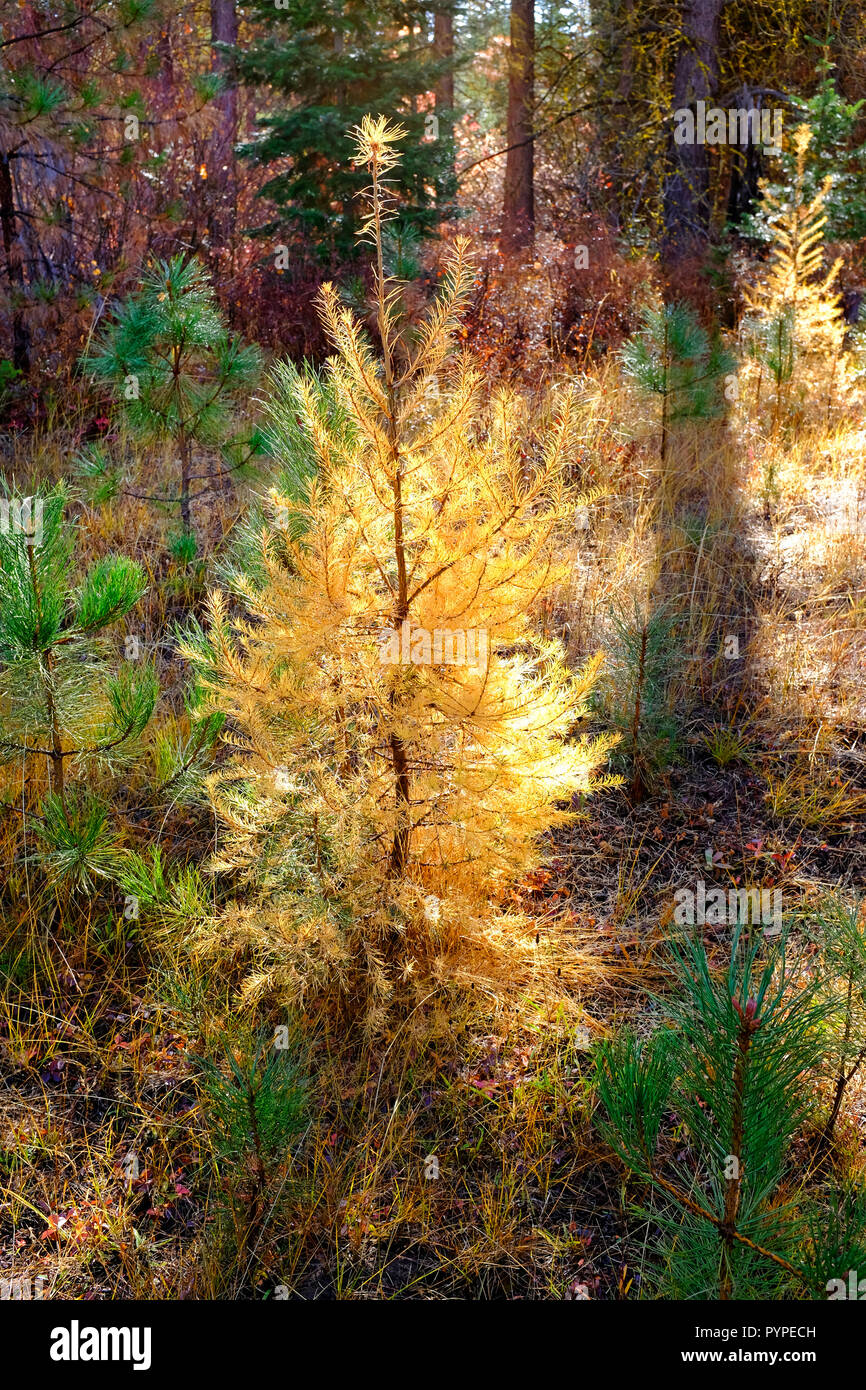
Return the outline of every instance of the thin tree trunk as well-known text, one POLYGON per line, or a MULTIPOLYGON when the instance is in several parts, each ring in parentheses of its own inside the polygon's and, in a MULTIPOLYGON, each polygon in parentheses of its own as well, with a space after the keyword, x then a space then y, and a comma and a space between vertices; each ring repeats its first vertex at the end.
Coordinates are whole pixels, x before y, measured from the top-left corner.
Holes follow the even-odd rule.
POLYGON ((46 655, 46 666, 48 674, 48 681, 46 685, 46 694, 52 734, 52 752, 51 757, 54 787, 61 801, 65 806, 65 790, 64 753, 62 745, 62 738, 53 690, 53 654, 49 651, 46 655))
MULTIPOLYGON (((234 147, 237 136, 237 87, 232 79, 228 77, 227 84, 215 100, 219 115, 218 126, 212 138, 212 195, 214 199, 211 221, 211 236, 213 251, 217 260, 223 252, 232 253, 237 211, 237 195, 234 147)), ((235 46, 238 40, 238 22, 234 0, 210 0, 211 40, 213 44, 222 43, 235 46)), ((226 56, 215 50, 212 56, 212 69, 225 74, 227 70, 226 56)))
POLYGON ((625 36, 621 48, 621 62, 620 75, 616 91, 617 103, 621 109, 631 100, 634 74, 634 59, 635 53, 634 42, 631 36, 631 28, 634 9, 633 0, 626 0, 623 9, 623 27, 625 36))
POLYGON ((850 1044, 852 1021, 852 1008, 854 981, 854 975, 853 970, 849 970, 847 986, 845 1025, 840 1062, 834 1092, 834 1097, 831 1111, 824 1129, 824 1137, 826 1141, 832 1136, 841 1107, 847 1081, 845 1063, 846 1051, 850 1044))
MULTIPOLYGON (((43 653, 47 678, 43 685, 49 722, 51 727, 51 742, 52 788, 59 796, 61 803, 65 804, 64 754, 58 713, 54 696, 53 678, 54 654, 50 648, 43 653)), ((33 544, 27 546, 28 552, 28 561, 37 619, 35 638, 37 649, 41 634, 42 618, 42 597, 36 564, 33 544)))
MULTIPOLYGON (((760 145, 753 137, 753 129, 749 123, 745 149, 731 148, 731 169, 727 205, 727 220, 733 225, 738 226, 759 198, 760 191, 759 184, 762 163, 760 145)), ((753 98, 748 87, 744 87, 737 100, 738 107, 748 109, 754 105, 761 109, 762 98, 753 98)))
POLYGON ((663 356, 663 369, 664 373, 662 399, 662 409, 660 455, 662 478, 662 487, 666 489, 667 485, 667 472, 666 468, 667 458, 668 428, 669 400, 670 357, 669 338, 669 322, 666 313, 665 318, 663 356))
POLYGON ((437 61, 448 63, 448 67, 436 81, 435 90, 436 115, 438 123, 438 138, 447 142, 450 168, 453 174, 455 162, 453 136, 455 93, 453 64, 454 52, 454 35, 453 14, 449 11, 436 11, 434 18, 434 51, 437 61))
MULTIPOLYGON (((376 293, 378 324, 383 356, 385 393, 387 401, 386 433, 393 472, 391 484, 393 495, 394 547, 397 572, 397 591, 394 597, 393 626, 399 633, 409 613, 409 587, 402 498, 402 482, 404 461, 401 456, 397 422, 398 404, 386 310, 385 273, 382 252, 382 228, 380 178, 378 166, 374 161, 372 175, 376 257, 376 293)), ((388 873, 389 877, 401 877, 408 861, 411 830, 411 770, 405 743, 393 727, 388 737, 395 783, 395 824, 388 873)), ((389 693, 389 706, 393 714, 398 706, 397 681, 389 693)))
POLYGON ((30 372, 29 336, 21 300, 24 283, 20 243, 14 201, 14 189, 9 155, 4 149, 0 153, 0 223, 2 231, 6 278, 9 286, 11 309, 13 366, 25 376, 30 372))
POLYGON ((437 124, 437 139, 445 143, 446 157, 440 166, 444 179, 443 194, 449 202, 456 197, 457 186, 454 135, 454 112, 455 96, 453 63, 454 55, 454 34, 453 13, 449 10, 434 13, 434 53, 437 61, 447 63, 448 67, 437 80, 435 86, 435 108, 437 124))
POLYGON ((534 0, 511 0, 507 134, 506 141, 508 148, 505 176, 501 245, 505 253, 521 250, 532 243, 534 236, 535 213, 534 204, 534 144, 533 137, 535 20, 534 13, 534 0))
POLYGON ((640 741, 640 727, 642 707, 642 698, 646 673, 646 659, 648 635, 648 627, 645 623, 641 632, 641 644, 636 678, 635 701, 631 734, 632 742, 633 772, 632 780, 629 790, 630 798, 633 804, 643 801, 646 790, 639 745, 640 741))
POLYGON ((181 486, 180 509, 183 530, 185 534, 192 534, 190 495, 191 442, 182 434, 179 440, 179 444, 181 468, 181 486))
MULTIPOLYGON (((437 11, 434 18, 434 49, 438 60, 450 63, 454 55, 454 37, 453 16, 450 11, 442 12, 437 11)), ((435 91, 437 111, 454 109, 454 69, 449 67, 437 80, 435 91)))

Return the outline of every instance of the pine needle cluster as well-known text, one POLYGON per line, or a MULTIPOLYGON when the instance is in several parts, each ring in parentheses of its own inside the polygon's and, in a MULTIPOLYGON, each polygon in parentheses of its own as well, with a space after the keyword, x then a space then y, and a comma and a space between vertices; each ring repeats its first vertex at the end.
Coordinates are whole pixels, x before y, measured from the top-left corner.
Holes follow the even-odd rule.
POLYGON ((708 421, 719 417, 725 408, 720 379, 734 369, 734 360, 716 337, 711 337, 701 325, 693 309, 685 303, 676 302, 662 305, 650 304, 643 309, 641 330, 628 339, 621 352, 624 371, 642 391, 658 398, 660 405, 660 459, 663 466, 666 461, 673 427, 685 421, 708 421))
POLYGON ((815 1104, 815 1090, 808 1083, 822 1059, 826 1021, 836 1006, 822 998, 820 977, 807 975, 781 943, 763 959, 761 940, 748 943, 738 927, 733 934, 730 965, 720 976, 713 971, 701 942, 690 940, 672 950, 676 988, 663 1000, 666 1022, 646 1042, 624 1033, 599 1048, 597 1076, 605 1136, 630 1169, 652 1187, 660 1206, 648 1218, 659 1235, 654 1254, 660 1296, 690 1300, 801 1297, 805 1289, 823 1298, 826 1281, 862 1264, 864 1253, 864 1205, 860 1194, 805 1195, 791 1161, 791 1141, 815 1104), (665 1159, 662 1138, 673 1122, 686 1145, 676 1164, 665 1159))
POLYGON ((73 883, 87 891, 117 863, 115 839, 107 823, 107 808, 92 795, 93 775, 124 766, 137 750, 159 694, 157 675, 147 663, 115 662, 108 631, 127 616, 148 588, 141 565, 123 556, 110 556, 96 562, 77 583, 74 568, 74 531, 66 515, 67 493, 62 485, 30 501, 33 530, 13 525, 0 526, 0 574, 4 598, 0 610, 0 765, 20 764, 24 787, 37 763, 47 772, 49 794, 29 808, 45 847, 42 859, 49 878, 73 883))
MULTIPOLYGON (((85 357, 84 364, 93 379, 113 386, 124 421, 135 438, 147 443, 169 442, 177 449, 179 472, 177 492, 160 500, 178 505, 184 537, 192 537, 192 501, 220 478, 241 475, 259 449, 255 430, 247 439, 239 432, 233 415, 242 395, 254 386, 260 370, 260 350, 229 334, 207 272, 197 260, 177 256, 151 266, 138 290, 119 304, 100 340, 85 357), (208 455, 219 452, 221 465, 212 468, 208 455)), ((83 470, 97 484, 97 497, 108 498, 121 486, 123 470, 96 453, 82 460, 83 470)), ((186 558, 191 558, 194 549, 187 540, 186 558)))

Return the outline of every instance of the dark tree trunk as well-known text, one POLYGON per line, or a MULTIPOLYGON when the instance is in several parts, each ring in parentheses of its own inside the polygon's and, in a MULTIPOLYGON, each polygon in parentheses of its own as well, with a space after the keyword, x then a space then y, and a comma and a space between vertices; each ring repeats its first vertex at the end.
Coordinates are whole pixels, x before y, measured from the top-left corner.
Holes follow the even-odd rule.
POLYGON ((172 35, 171 31, 172 19, 171 15, 166 15, 164 22, 165 28, 160 27, 160 31, 156 43, 156 48, 159 60, 159 76, 158 80, 162 91, 165 95, 170 95, 174 86, 176 77, 173 56, 172 35))
MULTIPOLYGON (((434 18, 434 48, 437 60, 451 63, 454 53, 454 39, 453 16, 451 12, 437 12, 434 18)), ((452 111, 454 106, 454 78, 453 69, 449 68, 437 81, 435 90, 437 111, 452 111)))
POLYGON ((511 0, 507 134, 507 150, 501 243, 504 252, 517 251, 531 244, 534 236, 534 143, 532 137, 534 97, 534 60, 535 36, 534 0, 511 0))
MULTIPOLYGON (((688 252, 702 249, 708 240, 710 213, 708 148, 705 143, 675 144, 672 130, 668 151, 668 169, 664 189, 664 250, 667 258, 675 258, 688 252)), ((718 37, 720 13, 725 0, 686 0, 682 20, 682 40, 675 67, 673 90, 673 109, 695 108, 698 100, 710 101, 718 89, 718 37)))
POLYGON ((633 19, 634 8, 632 0, 625 0, 623 7, 623 25, 624 33, 620 49, 621 57, 619 78, 616 90, 617 104, 622 105, 626 104, 631 100, 634 74, 634 44, 631 34, 633 19))
POLYGON ((446 159, 442 164, 442 170, 445 180, 442 191, 449 200, 456 196, 457 187, 455 151, 455 71, 452 64, 455 59, 455 18, 450 10, 436 10, 434 17, 434 56, 437 63, 445 63, 449 66, 436 80, 435 90, 436 102, 436 139, 445 141, 446 159))
POLYGON ((595 148, 599 169, 606 176, 605 213, 617 229, 622 228, 629 216, 622 201, 624 182, 623 171, 628 164, 627 151, 633 142, 636 119, 632 104, 636 78, 636 30, 639 26, 636 20, 633 0, 590 0, 589 11, 591 18, 589 64, 591 71, 587 76, 588 93, 595 106, 593 118, 597 134, 595 148))
POLYGON ((14 188, 9 157, 6 151, 0 151, 0 223, 2 234, 5 268, 11 303, 11 313, 13 366, 26 376, 30 372, 29 337, 22 301, 24 285, 20 242, 14 200, 14 188))
MULTIPOLYGON (((761 146, 753 140, 753 129, 749 123, 746 148, 733 148, 731 154, 731 173, 727 209, 727 219, 733 225, 739 225, 757 201, 760 193, 759 184, 762 171, 761 146)), ((744 88, 737 100, 738 108, 749 109, 754 103, 759 109, 762 103, 760 97, 755 103, 748 90, 744 88)))
MULTIPOLYGON (((218 125, 212 138, 209 176, 212 180, 210 192, 212 197, 211 238, 215 260, 220 259, 226 249, 230 250, 236 222, 236 178, 234 148, 237 136, 237 87, 230 79, 218 97, 216 103, 219 114, 218 125)), ((211 43, 238 44, 238 23, 234 0, 210 0, 211 28, 211 43)), ((213 70, 224 72, 227 64, 225 55, 215 50, 212 57, 213 70)))
MULTIPOLYGON (((438 132, 439 138, 446 141, 449 147, 450 165, 452 172, 454 168, 453 117, 455 95, 453 66, 450 67, 438 78, 435 87, 436 114, 439 128, 438 132)), ((437 61, 452 63, 454 54, 454 36, 453 15, 450 11, 444 12, 436 11, 434 18, 434 51, 437 61)))

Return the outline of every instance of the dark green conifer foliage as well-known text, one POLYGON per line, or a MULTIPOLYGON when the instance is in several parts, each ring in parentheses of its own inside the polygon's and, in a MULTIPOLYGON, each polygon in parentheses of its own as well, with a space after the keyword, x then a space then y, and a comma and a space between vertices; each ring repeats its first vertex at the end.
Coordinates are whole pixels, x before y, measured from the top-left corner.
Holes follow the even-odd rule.
MULTIPOLYGON (((246 402, 260 372, 260 350, 229 334, 207 274, 197 261, 177 256, 152 268, 145 276, 140 289, 117 306, 113 320, 84 362, 94 379, 113 385, 121 414, 133 437, 144 443, 174 443, 179 457, 179 490, 163 500, 179 505, 184 539, 192 536, 191 504, 195 496, 226 476, 241 474, 259 448, 259 434, 239 431, 234 418, 236 407, 246 402), (212 471, 207 457, 213 452, 221 455, 221 467, 212 471)), ((98 453, 85 462, 85 470, 98 478, 101 498, 109 497, 121 485, 118 473, 98 453)), ((183 558, 191 558, 189 543, 180 545, 183 558)))
POLYGON ((237 1273, 249 1273, 266 1224, 277 1216, 278 1204, 291 1191, 287 1186, 291 1164, 291 1143, 306 1125, 309 1111, 307 1079, 303 1070, 301 1046, 297 1035, 286 1027, 275 1031, 242 1029, 235 1042, 224 1046, 221 1057, 199 1059, 204 1115, 212 1139, 215 1165, 226 1202, 221 1214, 228 1219, 227 1233, 235 1254, 234 1263, 247 1262, 237 1273))
POLYGON ((382 0, 287 0, 276 10, 271 0, 254 0, 251 9, 270 35, 234 53, 234 66, 241 82, 268 87, 285 97, 285 106, 260 118, 260 134, 239 148, 241 155, 264 167, 279 166, 260 191, 278 210, 278 217, 257 229, 257 234, 287 243, 295 256, 328 262, 335 256, 350 259, 357 255, 358 197, 368 181, 365 170, 354 165, 351 131, 371 109, 387 113, 407 130, 394 180, 398 217, 394 226, 396 273, 405 254, 398 242, 430 231, 443 216, 451 214, 455 190, 450 112, 435 111, 425 99, 445 72, 453 69, 453 61, 434 54, 430 11, 419 4, 382 0))
POLYGON ((759 936, 750 943, 738 926, 733 933, 730 966, 720 975, 713 972, 702 944, 691 939, 672 949, 673 987, 660 1002, 667 1018, 648 1041, 623 1033, 598 1047, 597 1078, 604 1136, 629 1168, 654 1189, 660 1209, 645 1214, 660 1235, 654 1255, 660 1295, 682 1299, 726 1300, 801 1296, 805 1287, 823 1298, 823 1281, 864 1261, 863 1202, 858 1193, 842 1200, 779 1202, 778 1192, 784 1180, 799 1186, 790 1159, 792 1139, 815 1104, 815 1089, 806 1083, 822 1057, 825 1023, 833 1006, 820 998, 820 979, 803 981, 801 963, 787 957, 784 942, 768 948, 759 936), (821 1232, 835 1201, 836 1213, 832 1249, 822 1247, 821 1232), (663 1130, 669 1139, 676 1128, 677 1161, 660 1151, 663 1130))
MULTIPOLYGON (((793 97, 791 110, 784 120, 790 130, 801 124, 808 125, 813 133, 803 184, 803 198, 808 203, 817 196, 829 176, 830 186, 823 206, 827 216, 826 237, 828 241, 856 241, 866 235, 866 143, 857 144, 856 134, 862 125, 864 99, 849 103, 839 91, 834 74, 834 65, 825 55, 817 65, 818 83, 811 97, 793 97)), ((782 203, 793 199, 797 180, 796 152, 789 142, 783 150, 772 176, 765 185, 765 193, 782 203)), ((773 241, 773 215, 766 206, 756 208, 740 227, 746 235, 768 243, 773 241)))
POLYGON ((77 584, 74 575, 74 530, 66 514, 67 493, 62 485, 29 501, 29 528, 15 524, 20 499, 12 499, 0 533, 0 581, 4 597, 0 609, 0 759, 6 764, 44 758, 48 771, 50 792, 42 801, 35 824, 45 847, 43 858, 49 878, 64 879, 89 891, 95 877, 105 877, 116 858, 114 837, 108 827, 107 810, 88 790, 89 774, 120 764, 133 753, 154 709, 159 687, 155 672, 145 663, 113 660, 107 631, 128 616, 147 588, 141 565, 121 555, 98 560, 77 584))
POLYGON ((712 338, 700 324, 690 306, 679 302, 660 306, 648 305, 642 312, 642 328, 627 341, 621 351, 624 370, 644 393, 659 397, 661 409, 660 456, 663 466, 667 458, 672 425, 685 421, 706 421, 718 418, 724 411, 724 397, 721 378, 735 369, 735 359, 721 345, 717 337, 712 338))

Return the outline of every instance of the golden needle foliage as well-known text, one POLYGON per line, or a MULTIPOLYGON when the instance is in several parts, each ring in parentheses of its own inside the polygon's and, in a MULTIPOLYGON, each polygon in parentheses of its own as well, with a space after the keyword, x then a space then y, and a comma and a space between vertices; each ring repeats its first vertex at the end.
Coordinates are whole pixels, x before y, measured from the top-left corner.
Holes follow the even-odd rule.
POLYGON ((563 482, 577 434, 575 401, 564 393, 550 437, 535 454, 526 453, 525 410, 517 397, 501 389, 489 400, 482 375, 454 345, 472 276, 466 240, 457 241, 441 293, 411 343, 403 337, 399 286, 382 271, 382 226, 389 208, 382 182, 399 130, 367 117, 357 134, 358 156, 371 170, 370 211, 364 229, 375 250, 374 296, 382 351, 375 355, 361 326, 328 284, 321 294, 321 313, 335 352, 327 366, 330 409, 311 378, 295 378, 291 411, 314 448, 318 471, 302 496, 271 496, 276 524, 258 537, 257 579, 239 577, 237 589, 248 615, 235 622, 221 594, 210 596, 209 649, 188 645, 218 706, 228 712, 238 755, 209 785, 225 833, 215 867, 240 874, 256 891, 224 918, 223 936, 252 947, 258 963, 246 989, 309 1003, 319 994, 363 1000, 368 1026, 376 1029, 406 992, 419 1003, 458 982, 524 988, 540 964, 535 928, 501 908, 503 889, 538 861, 541 833, 571 815, 556 804, 590 788, 613 740, 574 738, 599 662, 570 675, 558 645, 538 638, 529 616, 537 599, 565 578, 554 542, 575 508, 563 482))
POLYGON ((827 220, 824 205, 832 181, 829 176, 813 200, 806 202, 804 192, 805 164, 812 133, 806 124, 795 130, 796 172, 792 198, 786 202, 768 191, 764 197, 774 236, 768 269, 762 281, 744 293, 750 317, 763 338, 782 393, 782 384, 794 375, 798 361, 808 361, 811 376, 817 378, 828 375, 837 389, 844 386, 844 361, 840 361, 846 328, 841 312, 841 298, 833 288, 842 262, 839 257, 825 275, 823 237, 827 220))

